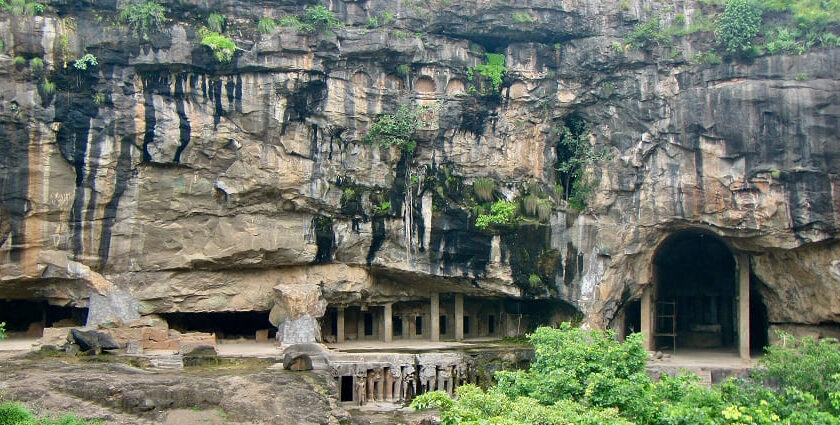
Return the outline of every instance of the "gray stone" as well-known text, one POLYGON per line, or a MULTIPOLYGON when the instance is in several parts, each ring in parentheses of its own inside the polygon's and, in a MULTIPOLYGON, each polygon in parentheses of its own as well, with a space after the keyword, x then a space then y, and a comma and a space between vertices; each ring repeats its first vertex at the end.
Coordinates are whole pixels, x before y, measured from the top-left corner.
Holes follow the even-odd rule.
POLYGON ((112 287, 105 295, 93 294, 90 295, 88 314, 86 326, 93 326, 110 323, 115 323, 117 327, 122 323, 132 322, 140 319, 139 308, 137 300, 132 296, 130 292, 122 288, 112 287))
POLYGON ((92 351, 97 354, 104 350, 112 350, 120 348, 115 340, 108 334, 94 330, 71 329, 70 334, 74 342, 80 347, 81 351, 86 352, 92 351))
POLYGON ((321 338, 320 326, 317 320, 308 314, 305 314, 294 320, 287 319, 280 323, 277 333, 277 339, 280 344, 299 344, 316 342, 320 342, 321 338))

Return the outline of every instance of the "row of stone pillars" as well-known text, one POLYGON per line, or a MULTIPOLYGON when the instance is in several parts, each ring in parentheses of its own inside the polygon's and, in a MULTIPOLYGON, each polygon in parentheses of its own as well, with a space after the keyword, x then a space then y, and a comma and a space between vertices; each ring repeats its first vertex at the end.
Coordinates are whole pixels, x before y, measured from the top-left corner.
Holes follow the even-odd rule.
MULTIPOLYGON (((436 342, 440 340, 440 294, 435 292, 430 295, 430 314, 429 333, 431 341, 436 342)), ((455 302, 454 317, 455 315, 455 341, 463 340, 464 332, 464 299, 463 294, 455 294, 454 298, 455 302)), ((387 342, 391 342, 393 338, 393 303, 385 303, 383 317, 383 341, 387 342)), ((337 307, 336 310, 336 342, 345 342, 345 311, 344 307, 337 307)))

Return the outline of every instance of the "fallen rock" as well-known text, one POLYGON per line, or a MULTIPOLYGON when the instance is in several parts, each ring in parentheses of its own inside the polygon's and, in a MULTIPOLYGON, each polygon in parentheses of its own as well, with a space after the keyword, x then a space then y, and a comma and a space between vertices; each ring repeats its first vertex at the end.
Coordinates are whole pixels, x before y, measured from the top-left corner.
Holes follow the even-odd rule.
POLYGON ((179 353, 184 356, 217 356, 215 334, 209 333, 193 332, 195 333, 184 333, 180 335, 179 344, 179 353))
POLYGON ((284 352, 283 366, 285 370, 302 371, 317 369, 325 369, 327 366, 327 362, 324 347, 318 344, 306 343, 304 344, 296 344, 288 347, 284 352))
POLYGON ((92 351, 95 353, 99 353, 103 350, 111 350, 120 348, 117 342, 109 334, 94 330, 89 330, 71 329, 71 336, 73 340, 80 348, 82 352, 92 351))

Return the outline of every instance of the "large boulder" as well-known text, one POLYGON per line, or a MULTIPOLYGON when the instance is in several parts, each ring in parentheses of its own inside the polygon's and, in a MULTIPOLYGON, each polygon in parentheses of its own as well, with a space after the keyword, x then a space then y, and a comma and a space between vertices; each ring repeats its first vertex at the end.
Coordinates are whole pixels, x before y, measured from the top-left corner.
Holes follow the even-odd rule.
POLYGON ((311 343, 293 344, 284 350, 283 365, 284 369, 295 371, 304 371, 316 369, 326 369, 327 365, 327 361, 325 351, 322 345, 311 343))
POLYGON ((73 341, 80 347, 81 351, 99 353, 103 350, 112 350, 120 348, 117 342, 109 334, 95 330, 71 329, 70 334, 73 341))
POLYGON ((320 342, 320 327, 316 318, 323 317, 326 310, 327 304, 320 286, 313 284, 284 284, 274 286, 275 302, 270 312, 269 320, 273 325, 278 326, 277 339, 281 344, 292 344, 316 342, 320 342))

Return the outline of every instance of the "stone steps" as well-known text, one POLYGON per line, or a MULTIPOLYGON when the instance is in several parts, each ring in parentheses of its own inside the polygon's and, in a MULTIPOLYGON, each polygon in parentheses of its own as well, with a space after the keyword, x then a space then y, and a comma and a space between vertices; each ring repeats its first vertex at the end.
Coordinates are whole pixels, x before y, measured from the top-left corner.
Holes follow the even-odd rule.
POLYGON ((179 354, 172 354, 174 355, 153 356, 148 358, 151 364, 151 370, 163 371, 182 370, 184 366, 183 363, 183 356, 179 354))

